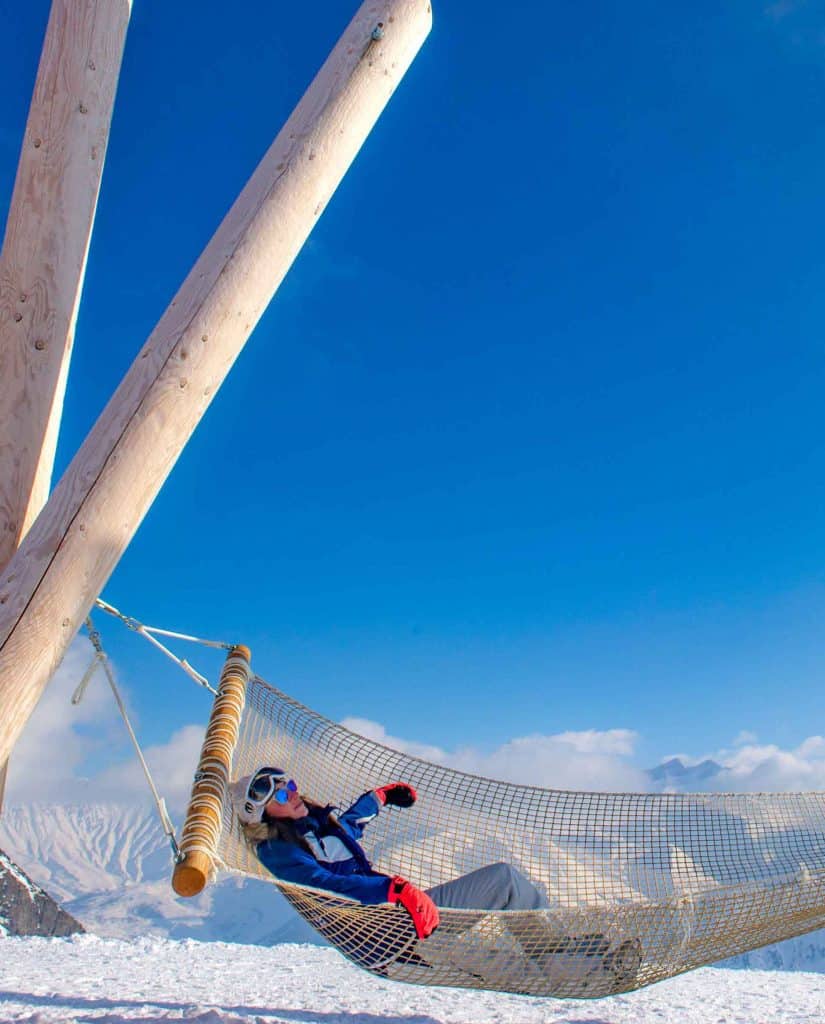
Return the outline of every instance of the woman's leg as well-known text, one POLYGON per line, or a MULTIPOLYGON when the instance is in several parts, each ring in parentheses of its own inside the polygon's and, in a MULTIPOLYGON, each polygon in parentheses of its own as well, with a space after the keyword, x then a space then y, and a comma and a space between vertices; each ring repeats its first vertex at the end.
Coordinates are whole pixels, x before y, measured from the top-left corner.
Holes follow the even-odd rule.
MULTIPOLYGON (((514 979, 529 979, 530 968, 558 990, 556 994, 567 996, 603 995, 633 988, 642 958, 642 949, 638 939, 622 941, 612 951, 610 941, 600 932, 571 935, 550 915, 514 914, 499 918, 494 914, 464 932, 459 928, 443 935, 442 961, 473 973, 495 988, 514 984, 514 979), (496 926, 484 931, 485 921, 496 926), (473 942, 467 940, 480 928, 473 942)), ((547 898, 533 883, 509 864, 502 862, 487 866, 428 890, 428 894, 440 908, 471 910, 533 910, 549 908, 547 898)), ((424 957, 435 951, 442 933, 438 930, 419 947, 424 957)))
POLYGON ((427 890, 428 894, 438 907, 456 909, 507 910, 530 910, 548 907, 546 896, 528 879, 510 864, 499 862, 481 868, 460 877, 427 890))

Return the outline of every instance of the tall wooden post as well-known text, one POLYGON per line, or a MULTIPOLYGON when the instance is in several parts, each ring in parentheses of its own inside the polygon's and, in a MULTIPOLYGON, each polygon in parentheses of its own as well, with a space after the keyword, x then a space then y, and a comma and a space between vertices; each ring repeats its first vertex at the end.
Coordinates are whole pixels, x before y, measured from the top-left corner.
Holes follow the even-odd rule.
POLYGON ((188 439, 328 201, 431 28, 429 0, 366 0, 345 32, 173 300, 0 579, 0 762, 9 752, 70 641, 118 561, 188 439))
MULTIPOLYGON (((22 147, 0 260, 0 570, 6 566, 48 497, 76 320, 109 133, 112 111, 130 14, 131 0, 53 0, 22 147)), ((2 808, 6 769, 5 758, 0 764, 0 804, 2 808)))

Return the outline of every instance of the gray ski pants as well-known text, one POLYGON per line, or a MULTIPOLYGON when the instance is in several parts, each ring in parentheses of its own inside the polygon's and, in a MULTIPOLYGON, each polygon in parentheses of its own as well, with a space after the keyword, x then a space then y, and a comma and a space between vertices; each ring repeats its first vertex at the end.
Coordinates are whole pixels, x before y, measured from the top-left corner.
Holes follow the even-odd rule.
POLYGON ((548 907, 548 902, 544 894, 528 879, 510 864, 500 862, 486 866, 425 891, 438 907, 456 909, 506 910, 530 910, 548 907))

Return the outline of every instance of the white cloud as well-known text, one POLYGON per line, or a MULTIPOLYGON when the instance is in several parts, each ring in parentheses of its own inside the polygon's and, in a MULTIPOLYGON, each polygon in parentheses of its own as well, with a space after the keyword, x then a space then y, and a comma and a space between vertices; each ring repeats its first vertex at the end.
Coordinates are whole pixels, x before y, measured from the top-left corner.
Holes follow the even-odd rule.
POLYGON ((797 748, 797 752, 800 757, 816 759, 825 757, 825 738, 817 735, 808 738, 797 748))
MULTIPOLYGON (((197 767, 205 732, 205 726, 189 724, 175 731, 166 743, 147 747, 143 753, 161 797, 165 799, 171 813, 185 811, 190 794, 194 773, 197 767)), ((110 799, 128 803, 145 801, 151 798, 151 793, 142 768, 137 758, 133 756, 106 769, 94 778, 95 795, 99 799, 110 799)))
POLYGON ((367 719, 344 719, 342 725, 392 748, 420 758, 470 773, 517 783, 559 789, 576 789, 606 791, 644 791, 650 788, 650 781, 645 773, 628 763, 625 759, 634 753, 636 734, 628 730, 618 729, 603 731, 566 732, 554 735, 534 735, 514 738, 489 753, 470 746, 451 751, 388 735, 382 725, 367 719))
POLYGON ((631 730, 623 729, 613 729, 605 731, 590 730, 577 732, 564 732, 552 738, 558 741, 568 744, 578 752, 584 754, 600 754, 633 755, 637 734, 631 730))
MULTIPOLYGON (((83 639, 75 640, 30 719, 10 761, 8 803, 26 803, 34 795, 57 803, 111 799, 127 802, 146 802, 150 793, 101 670, 96 673, 80 705, 71 706, 71 696, 91 661, 91 652, 83 639), (105 755, 106 767, 89 778, 85 768, 90 757, 105 755)), ((518 783, 560 789, 607 791, 645 791, 652 788, 647 774, 632 764, 638 734, 626 729, 568 731, 550 735, 536 734, 514 738, 489 751, 471 745, 448 750, 434 745, 389 734, 381 723, 361 718, 347 718, 342 725, 391 748, 425 760, 475 774, 518 783)), ((742 730, 728 748, 698 757, 678 755, 687 766, 710 759, 721 766, 715 777, 699 779, 698 786, 709 791, 800 791, 825 789, 825 737, 812 735, 791 750, 759 742, 754 733, 742 730)), ((186 807, 205 726, 190 724, 177 729, 167 741, 145 749, 146 760, 171 811, 180 813, 186 807)), ((687 779, 684 785, 697 789, 696 780, 687 779)))
POLYGON ((450 755, 439 747, 397 737, 387 733, 383 725, 373 721, 356 717, 347 717, 341 723, 344 727, 358 734, 390 748, 424 760, 441 763, 450 755))
POLYGON ((24 803, 33 798, 65 802, 77 797, 76 789, 82 764, 92 751, 121 742, 118 733, 119 717, 109 688, 98 669, 80 704, 71 705, 72 694, 92 661, 92 650, 87 641, 78 637, 72 643, 26 725, 10 759, 8 776, 7 797, 9 803, 24 803))
POLYGON ((778 792, 805 791, 825 789, 825 743, 821 737, 815 736, 807 739, 795 749, 784 750, 775 745, 747 745, 731 753, 723 752, 718 759, 726 770, 721 782, 725 783, 722 787, 736 791, 757 792, 778 792))
MULTIPOLYGON (((124 803, 145 803, 152 795, 123 723, 102 668, 98 666, 77 706, 70 699, 94 657, 86 637, 75 638, 30 718, 10 759, 7 793, 8 804, 26 804, 33 799, 62 803, 114 800, 124 803), (85 762, 102 756, 107 765, 102 771, 88 773, 85 762)), ((174 732, 167 742, 146 748, 143 752, 156 783, 172 812, 185 809, 204 734, 203 725, 187 725, 174 732)), ((128 693, 119 681, 113 663, 109 661, 133 726, 137 727, 136 716, 129 706, 128 693)))
MULTIPOLYGON (((515 738, 488 752, 469 746, 451 751, 390 735, 379 722, 353 718, 344 720, 343 725, 396 750, 469 773, 518 783, 558 789, 628 792, 650 790, 652 786, 648 774, 631 764, 638 736, 634 731, 622 729, 590 730, 515 738)), ((684 754, 672 755, 688 766, 698 766, 710 761, 719 765, 719 772, 711 776, 687 776, 685 788, 709 791, 782 792, 825 790, 825 737, 810 736, 794 748, 785 750, 774 744, 759 744, 753 732, 742 730, 729 748, 696 756, 684 754)))
POLYGON ((714 792, 805 792, 825 789, 825 738, 818 736, 808 737, 794 748, 784 749, 774 744, 757 743, 754 733, 740 732, 730 748, 724 748, 698 759, 678 754, 683 764, 690 768, 706 761, 715 763, 719 770, 711 776, 696 776, 688 774, 679 789, 698 789, 714 792))

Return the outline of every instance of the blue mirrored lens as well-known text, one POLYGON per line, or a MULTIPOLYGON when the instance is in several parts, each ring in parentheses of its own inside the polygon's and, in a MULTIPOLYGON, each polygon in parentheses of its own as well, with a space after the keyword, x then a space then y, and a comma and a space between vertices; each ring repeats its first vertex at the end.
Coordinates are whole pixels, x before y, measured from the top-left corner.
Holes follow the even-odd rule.
POLYGON ((297 792, 297 786, 294 780, 289 779, 283 787, 277 790, 274 795, 274 799, 279 803, 286 804, 289 798, 289 792, 297 792))

